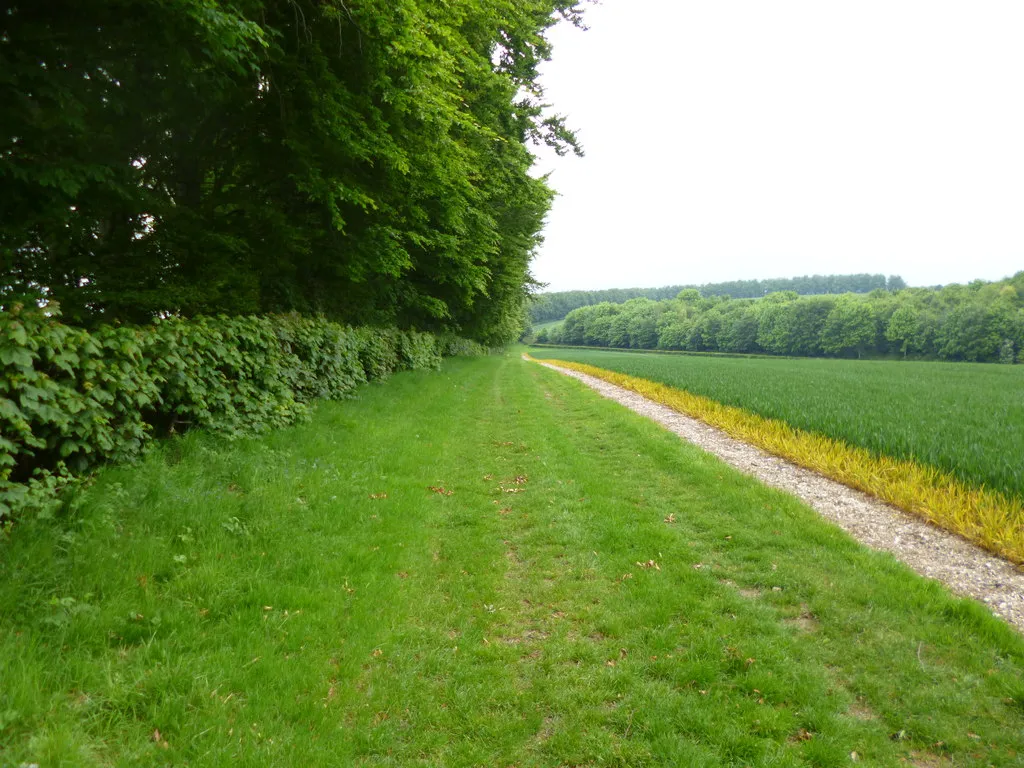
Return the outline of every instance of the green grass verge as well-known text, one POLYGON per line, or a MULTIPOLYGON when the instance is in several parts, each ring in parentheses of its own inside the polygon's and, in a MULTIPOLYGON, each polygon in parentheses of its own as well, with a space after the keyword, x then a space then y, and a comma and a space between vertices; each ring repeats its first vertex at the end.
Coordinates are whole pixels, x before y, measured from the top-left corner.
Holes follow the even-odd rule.
POLYGON ((1024 465, 1018 458, 1024 455, 1024 366, 956 363, 702 357, 628 353, 548 347, 530 349, 537 359, 555 358, 588 364, 682 389, 768 418, 781 420, 798 429, 831 437, 885 456, 913 461, 948 472, 971 486, 996 490, 1012 498, 1024 499, 1024 465))
POLYGON ((958 599, 883 555, 865 550, 790 496, 768 489, 564 376, 510 356, 449 361, 440 374, 400 374, 383 386, 364 387, 357 401, 323 404, 311 424, 232 444, 196 434, 169 444, 138 467, 108 469, 76 499, 66 520, 20 525, 0 550, 0 761, 11 765, 370 766, 573 765, 838 766, 857 761, 872 765, 1019 765, 1024 751, 1024 639, 973 602, 958 599))

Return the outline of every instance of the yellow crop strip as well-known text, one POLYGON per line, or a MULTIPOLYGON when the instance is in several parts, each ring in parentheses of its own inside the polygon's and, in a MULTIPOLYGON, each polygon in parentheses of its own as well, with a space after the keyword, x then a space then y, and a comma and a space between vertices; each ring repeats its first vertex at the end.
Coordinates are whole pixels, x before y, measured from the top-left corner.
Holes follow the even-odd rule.
POLYGON ((579 363, 548 359, 542 362, 585 373, 634 392, 722 430, 731 436, 864 492, 958 534, 977 544, 1018 564, 1024 564, 1024 511, 1018 503, 997 492, 968 486, 945 472, 910 461, 882 456, 825 436, 796 429, 779 420, 764 418, 738 408, 658 383, 579 363))

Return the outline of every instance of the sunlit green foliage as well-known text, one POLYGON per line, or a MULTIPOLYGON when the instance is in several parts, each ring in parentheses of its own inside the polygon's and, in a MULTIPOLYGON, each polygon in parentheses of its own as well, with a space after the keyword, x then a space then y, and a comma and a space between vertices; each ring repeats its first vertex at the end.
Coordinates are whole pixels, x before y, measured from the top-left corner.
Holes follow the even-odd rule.
POLYGON ((529 285, 528 263, 552 195, 544 180, 531 176, 530 142, 546 143, 563 152, 577 148, 572 132, 544 107, 536 70, 552 53, 544 33, 560 18, 580 24, 580 10, 572 0, 456 0, 449 2, 374 0, 80 0, 71 4, 45 0, 14 0, 0 15, 0 92, 5 118, 0 138, 0 305, 43 298, 57 299, 70 322, 89 325, 117 319, 143 323, 160 314, 319 312, 344 322, 455 331, 489 344, 516 338, 529 285))

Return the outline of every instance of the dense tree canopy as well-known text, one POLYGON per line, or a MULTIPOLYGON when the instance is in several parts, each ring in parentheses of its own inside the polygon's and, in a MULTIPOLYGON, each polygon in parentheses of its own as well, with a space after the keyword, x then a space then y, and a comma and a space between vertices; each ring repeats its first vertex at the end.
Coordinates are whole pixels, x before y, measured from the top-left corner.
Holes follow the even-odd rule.
POLYGON ((531 177, 530 142, 543 142, 562 152, 578 150, 574 135, 543 106, 537 68, 552 53, 544 33, 561 19, 580 25, 582 11, 572 0, 254 0, 13 0, 0 15, 0 96, 5 106, 0 138, 0 305, 41 298, 59 301, 66 318, 85 324, 114 319, 142 321, 161 314, 240 313, 294 310, 320 312, 348 322, 387 323, 460 332, 485 342, 505 341, 517 332, 530 280, 528 266, 552 194, 543 179, 531 177))
POLYGON ((878 289, 866 295, 800 296, 794 291, 777 292, 760 299, 735 299, 717 296, 703 297, 694 289, 682 290, 675 299, 656 301, 638 297, 622 304, 602 303, 570 311, 561 327, 539 333, 538 342, 632 348, 812 356, 898 355, 978 362, 1024 362, 1024 271, 1009 279, 992 283, 980 281, 938 289, 908 288, 894 292, 878 289))
POLYGON ((775 292, 792 291, 799 295, 865 293, 879 289, 894 291, 907 287, 902 277, 863 273, 851 275, 818 275, 776 279, 734 281, 693 286, 674 285, 657 288, 635 288, 586 291, 545 292, 534 296, 529 315, 535 324, 561 319, 575 308, 607 302, 619 304, 640 297, 656 300, 673 298, 683 290, 694 290, 698 296, 729 296, 733 298, 759 298, 775 292))

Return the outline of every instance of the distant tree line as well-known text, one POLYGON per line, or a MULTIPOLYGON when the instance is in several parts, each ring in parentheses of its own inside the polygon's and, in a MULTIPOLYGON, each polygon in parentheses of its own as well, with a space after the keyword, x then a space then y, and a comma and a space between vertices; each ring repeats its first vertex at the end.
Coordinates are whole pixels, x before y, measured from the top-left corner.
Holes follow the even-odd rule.
POLYGON ((729 296, 733 298, 760 298, 774 292, 792 291, 800 295, 825 295, 849 293, 863 294, 876 290, 896 291, 907 287, 905 281, 899 276, 894 275, 887 278, 883 275, 862 273, 849 275, 817 275, 759 280, 749 280, 733 281, 697 286, 702 296, 729 296))
POLYGON ((529 315, 535 324, 561 319, 574 309, 606 302, 619 304, 635 298, 646 298, 657 301, 672 298, 685 289, 696 289, 702 297, 729 296, 733 298, 760 298, 774 292, 792 291, 800 295, 866 293, 880 289, 895 291, 908 287, 901 277, 867 273, 848 275, 817 275, 775 279, 733 281, 700 285, 679 285, 656 288, 634 288, 591 291, 573 291, 542 293, 535 296, 529 315))
POLYGON ((606 302, 572 310, 559 328, 539 332, 536 341, 572 345, 781 355, 854 357, 895 355, 979 362, 1024 362, 1024 270, 1007 280, 932 288, 876 289, 865 295, 854 294, 802 296, 793 291, 773 292, 760 299, 702 296, 698 289, 684 289, 673 299, 658 301, 638 297, 621 304, 606 302))

